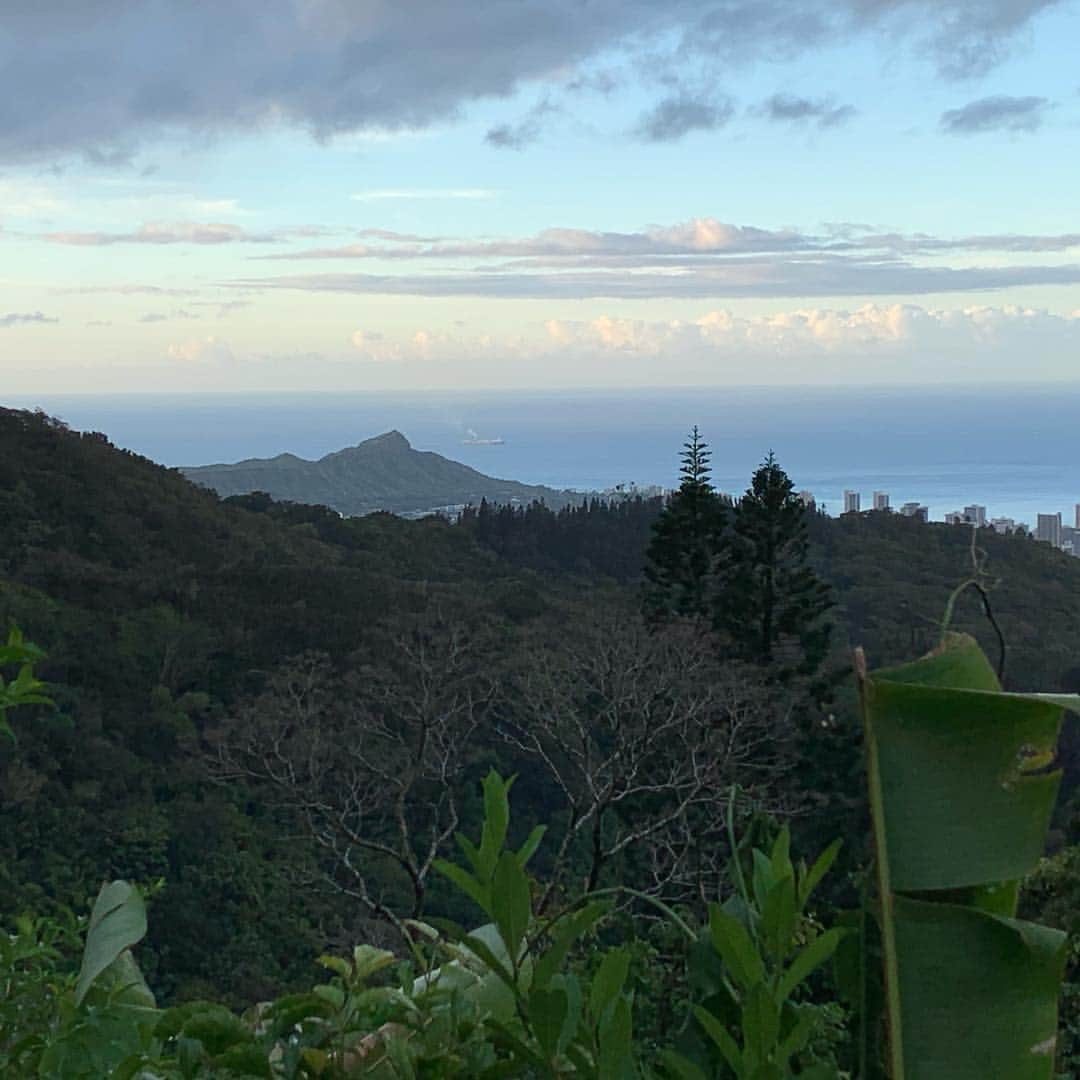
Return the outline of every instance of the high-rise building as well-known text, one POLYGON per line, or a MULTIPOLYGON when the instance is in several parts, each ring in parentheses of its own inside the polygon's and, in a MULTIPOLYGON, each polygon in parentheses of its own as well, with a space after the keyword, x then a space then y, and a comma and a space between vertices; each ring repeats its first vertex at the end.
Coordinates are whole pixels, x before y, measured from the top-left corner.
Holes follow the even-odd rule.
POLYGON ((979 528, 985 527, 987 523, 986 510, 986 506, 976 505, 970 505, 964 507, 963 513, 965 518, 969 523, 974 525, 979 528))
POLYGON ((1080 503, 1075 504, 1075 528, 1080 529, 1080 503))
POLYGON ((844 513, 856 513, 860 511, 860 492, 849 490, 845 490, 843 495, 844 501, 844 513))
POLYGON ((873 491, 873 509, 876 511, 888 511, 890 508, 889 497, 888 493, 879 491, 873 491))
POLYGON ((958 511, 945 513, 944 520, 946 524, 954 525, 967 524, 967 518, 962 512, 958 511))
POLYGON ((1062 516, 1060 512, 1052 514, 1037 514, 1036 539, 1045 542, 1049 543, 1058 548, 1062 547, 1062 516))
POLYGON ((1010 533, 1016 530, 1016 523, 1015 519, 1007 517, 997 517, 990 520, 990 526, 997 532, 1005 534, 1010 533))
POLYGON ((915 517, 925 522, 929 519, 929 512, 928 507, 917 502, 907 502, 902 505, 900 509, 901 515, 909 517, 915 517))
POLYGON ((816 509, 816 501, 812 491, 806 490, 801 490, 797 496, 800 503, 812 513, 816 509))

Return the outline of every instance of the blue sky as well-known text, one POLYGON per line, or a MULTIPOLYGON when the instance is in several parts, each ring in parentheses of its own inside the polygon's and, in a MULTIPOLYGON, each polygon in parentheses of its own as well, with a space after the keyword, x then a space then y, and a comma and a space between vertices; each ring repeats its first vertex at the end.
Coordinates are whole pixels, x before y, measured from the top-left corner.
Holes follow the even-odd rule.
POLYGON ((286 0, 205 2, 8 0, 0 30, 0 373, 11 392, 758 384, 1075 380, 1080 347, 1080 81, 1075 62, 1080 6, 1043 0, 670 1, 662 5, 636 0, 409 0, 286 0))

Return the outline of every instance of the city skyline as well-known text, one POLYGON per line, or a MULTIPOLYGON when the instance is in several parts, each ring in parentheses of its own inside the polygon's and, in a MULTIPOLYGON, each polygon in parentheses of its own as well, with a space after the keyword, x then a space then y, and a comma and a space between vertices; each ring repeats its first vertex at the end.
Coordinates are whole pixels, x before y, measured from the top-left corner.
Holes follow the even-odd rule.
POLYGON ((15 106, 0 119, 0 372, 10 393, 278 389, 916 383, 1074 380, 1080 330, 1078 83, 1072 46, 1080 37, 1080 5, 1042 0, 764 1, 753 8, 710 0, 439 4, 293 0, 164 6, 112 0, 93 6, 15 0, 0 25, 0 89, 15 106))

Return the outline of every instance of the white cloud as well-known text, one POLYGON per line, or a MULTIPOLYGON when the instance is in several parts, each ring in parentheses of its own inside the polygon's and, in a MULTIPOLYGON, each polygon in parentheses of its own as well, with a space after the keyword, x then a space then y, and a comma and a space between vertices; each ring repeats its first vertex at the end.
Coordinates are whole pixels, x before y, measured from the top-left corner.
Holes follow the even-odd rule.
POLYGON ((182 343, 170 345, 167 351, 168 357, 172 360, 187 364, 203 366, 213 365, 222 366, 235 364, 235 356, 230 345, 212 335, 203 338, 195 339, 182 343))
POLYGON ((355 201, 414 200, 485 200, 494 198, 497 193, 489 189, 479 188, 457 188, 453 189, 437 188, 409 188, 405 189, 375 189, 356 193, 350 196, 355 201))

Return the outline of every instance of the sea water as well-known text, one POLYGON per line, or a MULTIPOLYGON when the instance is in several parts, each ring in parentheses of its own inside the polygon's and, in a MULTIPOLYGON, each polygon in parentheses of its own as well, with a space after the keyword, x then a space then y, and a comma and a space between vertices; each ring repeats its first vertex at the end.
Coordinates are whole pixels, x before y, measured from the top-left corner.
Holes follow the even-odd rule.
POLYGON ((831 514, 842 510, 844 489, 860 490, 865 509, 875 489, 889 493, 893 508, 912 500, 928 505, 933 519, 969 504, 985 505, 989 514, 1034 523, 1036 513, 1060 512, 1071 525, 1080 494, 1080 384, 984 388, 766 388, 396 393, 70 396, 49 395, 0 399, 7 407, 39 407, 79 429, 104 431, 113 442, 170 466, 210 464, 289 452, 311 459, 396 428, 418 449, 434 451, 496 477, 583 491, 609 489, 621 484, 676 486, 681 445, 695 423, 712 450, 713 480, 720 490, 740 494, 755 467, 771 449, 800 489, 808 489, 831 514))

